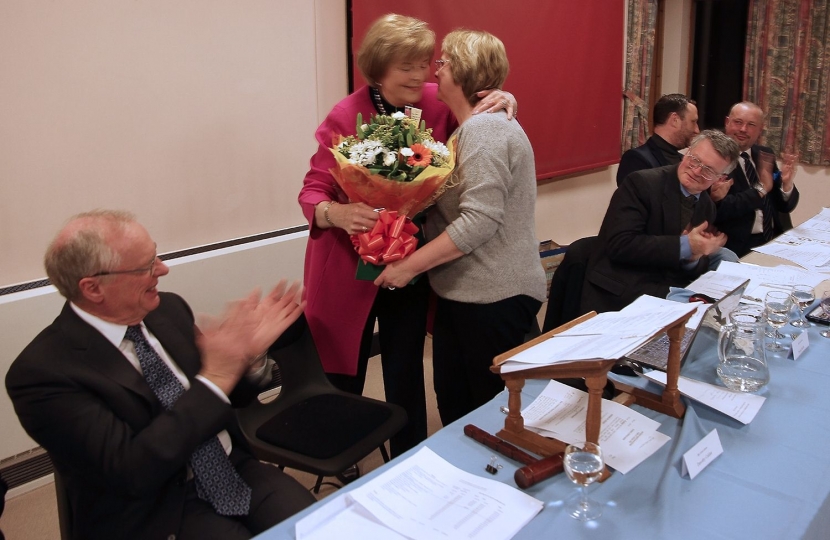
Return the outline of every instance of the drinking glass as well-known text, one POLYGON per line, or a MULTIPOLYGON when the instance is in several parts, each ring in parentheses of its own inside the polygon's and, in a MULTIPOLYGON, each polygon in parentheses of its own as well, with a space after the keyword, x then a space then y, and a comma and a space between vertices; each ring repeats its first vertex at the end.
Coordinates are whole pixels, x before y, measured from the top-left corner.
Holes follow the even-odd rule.
MULTIPOLYGON (((822 295, 820 303, 821 308, 825 316, 830 317, 830 291, 825 291, 822 295)), ((820 335, 825 338, 830 338, 830 329, 827 329, 820 332, 820 335)))
POLYGON ((599 518, 602 513, 602 505, 596 501, 587 497, 586 486, 599 479, 604 468, 604 463, 601 450, 598 444, 587 442, 567 446, 564 453, 563 465, 568 478, 573 482, 581 486, 580 491, 569 497, 565 503, 565 508, 572 517, 584 522, 599 518))
POLYGON ((777 330, 788 323, 793 303, 791 294, 783 291, 771 291, 766 294, 764 303, 765 307, 765 316, 768 323, 774 330, 772 342, 765 345, 768 350, 777 352, 787 350, 778 341, 782 336, 777 330))
POLYGON ((792 292, 793 301, 798 304, 800 317, 796 320, 791 322, 791 326, 799 328, 807 328, 813 325, 805 319, 805 311, 812 303, 815 299, 814 289, 811 285, 794 285, 792 292))

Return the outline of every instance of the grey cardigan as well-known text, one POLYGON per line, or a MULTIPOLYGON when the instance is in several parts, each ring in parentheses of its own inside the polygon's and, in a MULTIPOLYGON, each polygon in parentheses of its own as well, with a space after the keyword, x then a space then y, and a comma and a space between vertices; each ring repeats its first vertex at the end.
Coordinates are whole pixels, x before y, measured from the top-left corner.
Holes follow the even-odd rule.
POLYGON ((429 270, 430 285, 441 298, 462 302, 482 304, 494 302, 518 295, 526 295, 541 301, 546 300, 546 277, 540 262, 535 226, 536 180, 533 150, 525 133, 517 121, 508 121, 504 112, 473 115, 456 132, 459 143, 456 170, 451 181, 457 184, 446 191, 429 214, 425 228, 427 239, 434 239, 445 230, 464 256, 429 270))

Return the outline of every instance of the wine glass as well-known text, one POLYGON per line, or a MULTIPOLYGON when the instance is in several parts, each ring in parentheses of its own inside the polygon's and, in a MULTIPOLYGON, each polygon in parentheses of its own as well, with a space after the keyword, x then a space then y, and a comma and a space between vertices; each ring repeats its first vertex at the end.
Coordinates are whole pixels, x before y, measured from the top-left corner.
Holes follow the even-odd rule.
POLYGON ((587 497, 586 486, 600 478, 604 468, 604 463, 600 446, 594 443, 585 442, 567 446, 564 453, 563 464, 565 472, 571 481, 581 486, 580 491, 569 497, 565 503, 565 507, 570 516, 583 522, 599 518, 602 513, 602 505, 596 501, 587 497))
POLYGON ((798 304, 800 317, 796 320, 791 322, 791 326, 799 328, 807 328, 813 325, 805 319, 805 310, 815 299, 814 291, 812 286, 799 284, 794 286, 792 292, 793 301, 798 304))
POLYGON ((790 313, 792 308, 793 302, 791 294, 783 291, 771 291, 766 294, 764 303, 765 307, 765 316, 769 325, 774 328, 773 338, 773 342, 765 344, 768 350, 777 352, 787 350, 778 341, 782 336, 777 330, 789 322, 790 313))
MULTIPOLYGON (((826 317, 830 317, 830 290, 823 292, 821 299, 820 305, 823 312, 826 317)), ((830 338, 830 329, 827 329, 820 332, 820 335, 825 338, 830 338)))

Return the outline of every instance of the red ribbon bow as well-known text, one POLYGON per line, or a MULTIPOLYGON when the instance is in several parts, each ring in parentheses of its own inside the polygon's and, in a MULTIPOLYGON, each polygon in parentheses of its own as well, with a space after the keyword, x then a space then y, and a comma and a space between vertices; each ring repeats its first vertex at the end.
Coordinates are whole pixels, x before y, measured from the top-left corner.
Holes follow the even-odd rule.
POLYGON ((383 210, 379 211, 378 219, 372 230, 350 237, 358 253, 364 261, 377 265, 390 263, 404 258, 416 249, 418 240, 413 235, 418 232, 418 227, 411 222, 405 215, 400 215, 395 211, 383 210))

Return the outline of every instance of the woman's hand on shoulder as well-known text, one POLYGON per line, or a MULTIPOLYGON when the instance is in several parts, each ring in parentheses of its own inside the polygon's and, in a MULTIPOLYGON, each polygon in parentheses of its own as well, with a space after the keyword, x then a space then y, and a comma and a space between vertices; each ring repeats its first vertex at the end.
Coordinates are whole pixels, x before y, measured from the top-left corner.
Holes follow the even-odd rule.
POLYGON ((476 93, 478 97, 482 98, 473 110, 473 114, 478 114, 483 112, 490 113, 497 112, 503 109, 507 112, 507 117, 509 121, 518 115, 518 107, 516 99, 511 93, 498 89, 491 90, 483 90, 476 93))

